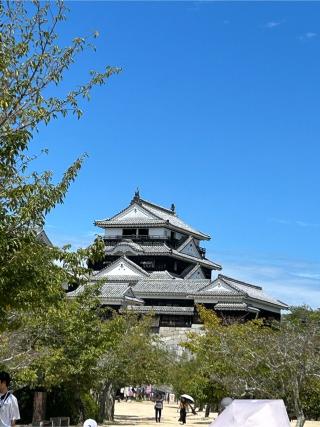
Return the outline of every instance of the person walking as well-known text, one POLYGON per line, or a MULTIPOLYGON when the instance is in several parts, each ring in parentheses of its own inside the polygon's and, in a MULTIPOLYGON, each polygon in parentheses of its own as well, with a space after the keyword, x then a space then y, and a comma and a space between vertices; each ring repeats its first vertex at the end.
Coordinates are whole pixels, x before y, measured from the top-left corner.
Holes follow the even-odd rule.
POLYGON ((20 414, 19 409, 18 402, 15 396, 10 392, 8 388, 11 380, 10 376, 7 372, 1 371, 0 374, 0 427, 14 427, 16 420, 20 420, 20 414))
POLYGON ((163 400, 161 396, 162 395, 158 395, 155 401, 154 410, 155 408, 155 416, 156 422, 159 422, 160 424, 161 419, 161 415, 163 407, 163 400))
POLYGON ((179 406, 180 412, 180 416, 178 421, 182 423, 180 424, 186 424, 186 415, 187 411, 188 403, 183 397, 182 399, 181 397, 179 406))

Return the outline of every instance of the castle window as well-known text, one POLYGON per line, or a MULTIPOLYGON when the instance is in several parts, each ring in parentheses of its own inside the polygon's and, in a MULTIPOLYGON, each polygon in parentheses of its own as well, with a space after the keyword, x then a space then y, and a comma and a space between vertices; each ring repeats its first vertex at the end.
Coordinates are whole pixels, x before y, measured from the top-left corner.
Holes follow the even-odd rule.
POLYGON ((125 236, 136 236, 136 231, 138 230, 134 229, 126 228, 128 229, 123 229, 122 235, 125 236))
POLYGON ((138 229, 138 235, 141 236, 148 236, 149 234, 149 229, 138 229))
POLYGON ((147 269, 154 268, 154 261, 141 261, 140 264, 143 268, 147 269))

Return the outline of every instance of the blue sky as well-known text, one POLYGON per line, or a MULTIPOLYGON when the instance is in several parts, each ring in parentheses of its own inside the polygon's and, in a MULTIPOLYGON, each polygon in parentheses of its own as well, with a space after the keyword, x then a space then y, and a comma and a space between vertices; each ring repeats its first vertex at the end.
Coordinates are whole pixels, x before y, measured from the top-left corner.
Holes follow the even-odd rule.
POLYGON ((80 153, 87 152, 89 156, 76 182, 72 185, 64 204, 56 208, 47 218, 47 233, 56 244, 71 242, 74 246, 89 244, 96 232, 93 221, 113 215, 128 204, 136 188, 140 188, 142 197, 165 206, 175 202, 178 214, 187 222, 212 236, 212 240, 206 244, 207 255, 224 266, 223 273, 263 286, 266 291, 290 304, 306 304, 320 308, 320 261, 319 257, 320 223, 319 211, 320 155, 320 2, 69 2, 70 13, 67 24, 60 27, 61 43, 66 43, 75 36, 88 35, 98 30, 100 35, 95 41, 97 53, 89 52, 81 57, 67 74, 61 88, 61 92, 83 81, 90 69, 102 69, 105 65, 122 66, 122 73, 111 78, 106 86, 94 89, 90 103, 84 105, 85 114, 79 122, 76 118, 61 119, 39 130, 35 147, 49 147, 50 154, 38 162, 39 167, 55 170, 57 178, 80 153))

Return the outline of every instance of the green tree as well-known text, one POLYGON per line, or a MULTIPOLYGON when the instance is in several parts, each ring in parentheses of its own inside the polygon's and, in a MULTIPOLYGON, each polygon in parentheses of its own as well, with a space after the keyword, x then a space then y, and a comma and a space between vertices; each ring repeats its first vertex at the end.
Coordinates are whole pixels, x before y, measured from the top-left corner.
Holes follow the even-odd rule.
POLYGON ((1 326, 2 331, 13 324, 12 310, 30 310, 34 306, 60 297, 62 269, 52 264, 52 259, 67 260, 68 252, 46 247, 36 239, 38 227, 43 227, 46 214, 63 201, 70 184, 75 178, 83 162, 83 157, 79 157, 68 169, 56 185, 53 180, 53 173, 49 171, 39 173, 32 170, 33 157, 28 154, 28 149, 34 133, 42 122, 47 124, 53 119, 72 113, 80 117, 82 113, 79 104, 81 98, 88 98, 91 90, 94 86, 102 84, 119 69, 108 67, 101 73, 90 71, 88 82, 70 91, 63 97, 55 96, 56 88, 61 82, 65 73, 75 61, 76 56, 91 45, 85 38, 76 37, 69 46, 61 47, 58 43, 57 26, 65 20, 66 9, 62 1, 43 3, 35 0, 31 3, 17 2, 0 2, 1 27, 0 32, 0 234, 0 290, 2 297, 0 302, 1 326))
POLYGON ((14 374, 16 385, 22 387, 27 386, 33 390, 42 389, 34 403, 35 409, 34 420, 38 421, 45 418, 45 400, 46 392, 58 387, 68 390, 73 389, 73 397, 78 403, 80 415, 84 416, 84 406, 81 396, 85 396, 94 385, 98 375, 98 363, 99 359, 106 349, 110 338, 105 322, 101 321, 102 314, 97 297, 91 292, 87 292, 77 298, 69 301, 63 296, 59 301, 41 308, 36 311, 24 313, 21 317, 22 326, 11 333, 7 332, 7 357, 2 359, 2 363, 14 374), (16 354, 12 357, 12 349, 16 349, 16 354))
POLYGON ((165 348, 159 339, 158 335, 152 333, 151 326, 152 319, 148 316, 141 318, 130 312, 125 312, 120 316, 116 315, 112 320, 107 322, 108 334, 110 338, 108 350, 102 355, 99 365, 101 376, 98 393, 99 409, 99 422, 105 419, 112 420, 114 415, 114 406, 115 394, 117 389, 126 385, 159 384, 165 384, 168 380, 168 372, 172 362, 172 356, 165 348))
MULTIPOLYGON (((117 68, 108 67, 102 72, 89 71, 88 82, 68 91, 64 96, 57 96, 59 85, 79 54, 91 46, 88 39, 75 37, 69 46, 59 46, 58 27, 66 18, 66 8, 62 1, 44 3, 36 0, 32 2, 0 2, 0 234, 0 312, 1 318, 0 335, 0 363, 17 374, 17 380, 22 384, 50 386, 55 381, 54 368, 59 376, 59 382, 75 381, 77 375, 81 376, 81 369, 93 369, 96 355, 93 344, 79 355, 75 350, 76 343, 72 342, 72 327, 92 314, 88 311, 80 311, 76 317, 78 307, 76 302, 67 305, 62 288, 62 283, 82 283, 85 279, 87 258, 94 256, 102 246, 99 240, 87 250, 72 252, 66 248, 49 247, 40 242, 36 235, 44 225, 45 217, 57 204, 62 203, 71 182, 75 179, 84 159, 80 156, 66 171, 57 184, 51 171, 39 172, 33 169, 33 161, 36 157, 29 154, 29 146, 40 125, 71 113, 79 118, 82 114, 80 106, 82 99, 88 99, 92 88, 105 83, 112 74, 119 72, 117 68), (76 370, 72 362, 72 356, 80 362, 76 370), (57 329, 50 329, 50 321, 57 329), (63 349, 63 340, 69 344, 63 349)), ((91 317, 83 332, 96 324, 91 317)))
POLYGON ((319 340, 320 334, 319 313, 307 309, 293 308, 291 315, 286 317, 283 322, 266 326, 263 321, 253 321, 243 324, 235 323, 228 326, 223 326, 215 314, 203 308, 199 308, 201 317, 204 322, 204 335, 190 335, 190 341, 184 345, 195 355, 197 361, 203 368, 207 376, 212 382, 221 386, 230 394, 238 397, 251 395, 257 398, 281 398, 285 400, 288 408, 297 418, 297 427, 302 427, 305 421, 305 410, 303 396, 313 380, 317 378, 320 366, 319 340))
POLYGON ((185 354, 177 360, 175 362, 170 370, 170 381, 173 387, 175 394, 178 396, 187 393, 195 398, 195 404, 201 411, 206 405, 206 411, 205 415, 209 416, 210 410, 217 410, 219 402, 226 394, 225 389, 220 385, 212 380, 207 374, 207 367, 199 364, 198 358, 190 357, 190 354, 185 354))

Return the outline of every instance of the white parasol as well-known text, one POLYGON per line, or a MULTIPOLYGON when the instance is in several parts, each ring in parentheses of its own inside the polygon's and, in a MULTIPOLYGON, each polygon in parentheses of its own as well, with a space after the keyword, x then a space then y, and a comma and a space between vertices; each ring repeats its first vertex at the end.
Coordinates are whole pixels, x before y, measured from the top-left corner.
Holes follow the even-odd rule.
POLYGON ((185 399, 193 403, 194 403, 194 399, 189 395, 185 394, 181 395, 180 397, 185 399))
POLYGON ((286 427, 290 427, 290 423, 283 400, 251 400, 235 400, 229 405, 223 411, 209 427, 286 427))

